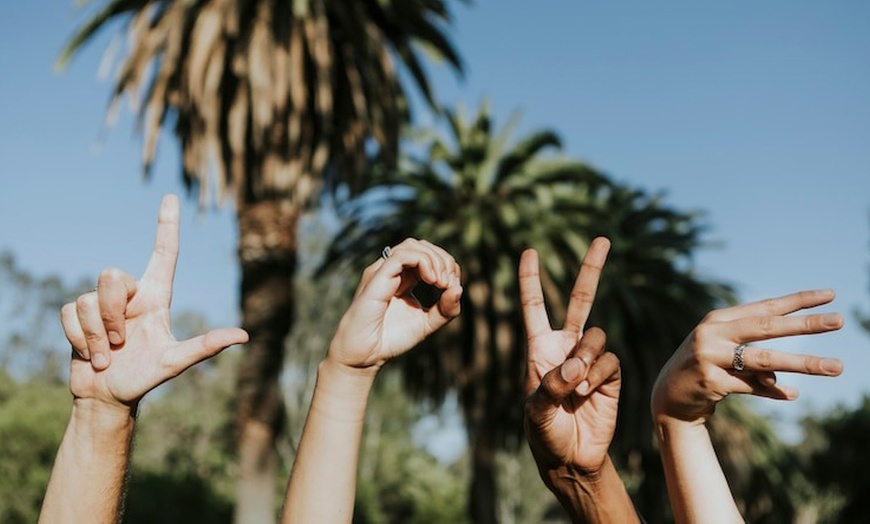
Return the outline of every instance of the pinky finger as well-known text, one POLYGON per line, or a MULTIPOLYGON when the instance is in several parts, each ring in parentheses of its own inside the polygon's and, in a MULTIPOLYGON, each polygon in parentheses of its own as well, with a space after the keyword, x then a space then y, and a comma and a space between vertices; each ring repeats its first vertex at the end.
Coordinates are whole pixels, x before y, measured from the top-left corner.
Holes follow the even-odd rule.
POLYGON ((66 303, 61 310, 61 321, 64 332, 74 351, 85 360, 89 360, 90 356, 88 349, 86 337, 77 316, 75 303, 66 303))
POLYGON ((771 377, 767 376, 760 376, 751 373, 736 375, 729 378, 726 385, 727 389, 730 393, 743 394, 747 394, 760 397, 781 400, 794 400, 798 398, 799 393, 797 389, 793 387, 776 384, 770 384, 771 377))

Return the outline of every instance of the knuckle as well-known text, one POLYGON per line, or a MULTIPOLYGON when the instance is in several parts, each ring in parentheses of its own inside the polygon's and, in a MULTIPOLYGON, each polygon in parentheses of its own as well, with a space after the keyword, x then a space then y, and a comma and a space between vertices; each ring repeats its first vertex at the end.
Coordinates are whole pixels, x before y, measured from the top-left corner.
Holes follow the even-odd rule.
POLYGON ((596 348, 604 347, 606 343, 606 334, 600 327, 591 327, 584 332, 582 340, 585 342, 584 346, 596 348))
POLYGON ((769 315, 774 315, 778 314, 779 308, 779 300, 774 298, 769 298, 762 301, 762 306, 764 310, 769 315))
POLYGON ((820 372, 820 365, 818 359, 810 356, 804 356, 802 361, 804 372, 810 374, 820 372))
POLYGON ((589 291, 585 289, 574 289, 571 294, 571 299, 576 300, 584 304, 592 303, 594 300, 594 293, 589 291))
POLYGON ((112 267, 110 267, 102 270, 98 278, 98 284, 101 285, 114 282, 119 281, 123 278, 124 273, 120 269, 112 267))
POLYGON ((706 346, 710 338, 710 328, 706 324, 702 324, 697 326, 690 336, 691 338, 692 345, 695 351, 698 351, 702 348, 706 346))
POLYGON ((754 363, 760 368, 764 370, 769 370, 772 366, 772 354, 770 350, 764 349, 760 349, 755 352, 754 363))
POLYGON ((63 305, 60 312, 61 318, 68 318, 74 316, 76 311, 76 302, 71 302, 63 305))
POLYGON ((533 296, 529 296, 525 297, 521 300, 521 304, 524 306, 538 307, 544 305, 544 300, 542 296, 537 295, 533 296))
POLYGON ((723 314, 720 310, 714 310, 709 312, 705 315, 701 321, 701 324, 712 323, 719 322, 723 314))
POLYGON ((774 328, 774 322, 772 317, 764 316, 766 317, 760 317, 756 320, 757 326, 760 332, 764 335, 770 335, 774 328))
POLYGON ((95 292, 90 292, 79 296, 76 300, 76 307, 77 311, 89 310, 96 306, 97 296, 95 292))

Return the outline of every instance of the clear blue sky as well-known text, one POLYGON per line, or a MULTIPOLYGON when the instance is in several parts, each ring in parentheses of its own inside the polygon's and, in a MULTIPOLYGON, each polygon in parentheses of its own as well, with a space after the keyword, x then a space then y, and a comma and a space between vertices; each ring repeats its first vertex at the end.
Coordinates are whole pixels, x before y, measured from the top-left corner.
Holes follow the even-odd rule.
MULTIPOLYGON (((782 349, 838 355, 847 366, 840 380, 781 378, 802 388, 802 402, 775 411, 781 418, 792 419, 809 407, 824 409, 838 402, 853 404, 869 387, 862 370, 870 367, 870 337, 861 332, 851 313, 856 308, 870 309, 870 24, 870 4, 864 1, 744 0, 729 2, 625 2, 481 0, 471 9, 456 5, 455 41, 469 69, 464 82, 436 67, 437 94, 441 100, 474 106, 487 94, 501 122, 516 108, 523 112, 522 130, 551 126, 562 134, 569 155, 581 157, 620 180, 667 194, 670 203, 683 209, 704 210, 711 228, 708 239, 722 244, 697 255, 702 274, 735 283, 742 300, 754 300, 807 288, 832 287, 840 295, 833 308, 847 315, 847 327, 835 335, 778 343, 782 349)), ((96 75, 108 36, 104 35, 59 76, 52 69, 58 51, 81 16, 71 1, 31 0, 0 5, 0 163, 4 183, 0 196, 0 249, 10 249, 24 265, 39 274, 59 273, 73 280, 112 264, 138 275, 148 258, 157 205, 163 192, 181 192, 176 147, 167 134, 151 183, 142 183, 139 166, 140 148, 127 108, 116 127, 107 133, 102 124, 110 86, 96 75)), ((176 307, 205 311, 214 323, 235 322, 237 274, 234 263, 234 225, 229 212, 200 214, 191 200, 183 213, 182 254, 177 277, 176 307)))

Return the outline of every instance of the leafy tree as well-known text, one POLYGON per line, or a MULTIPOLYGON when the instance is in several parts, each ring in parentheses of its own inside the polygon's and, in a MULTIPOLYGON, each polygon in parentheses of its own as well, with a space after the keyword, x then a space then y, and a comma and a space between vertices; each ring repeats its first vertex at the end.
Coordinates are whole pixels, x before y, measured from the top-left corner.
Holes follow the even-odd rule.
POLYGON ((813 486, 813 493, 818 496, 814 501, 818 507, 816 517, 819 522, 861 522, 870 514, 870 500, 866 497, 870 490, 870 452, 867 445, 867 437, 870 433, 870 396, 865 395, 859 405, 854 409, 839 408, 821 417, 807 417, 804 421, 805 438, 799 449, 804 457, 807 475, 813 486))
POLYGON ((769 523, 779 523, 794 522, 802 503, 811 494, 797 454, 778 437, 770 421, 753 410, 751 404, 742 398, 730 398, 718 405, 715 416, 711 417, 708 423, 713 443, 741 513, 748 522, 769 523))
MULTIPOLYGON (((620 186, 581 162, 544 155, 561 144, 553 131, 537 131, 512 142, 515 122, 494 133, 486 104, 470 119, 461 112, 447 112, 447 134, 430 140, 423 154, 405 159, 397 176, 386 172, 372 178, 380 184, 343 206, 349 222, 336 237, 327 260, 334 262, 362 253, 374 253, 406 236, 422 237, 446 248, 463 264, 464 293, 461 318, 431 342, 438 350, 412 352, 403 362, 410 389, 440 401, 449 389, 457 389, 472 453, 471 514, 475 522, 494 522, 496 513, 494 472, 496 449, 514 448, 520 440, 524 346, 515 277, 519 255, 525 247, 537 247, 549 276, 543 284, 550 303, 564 304, 583 255, 594 235, 606 234, 614 243, 592 319, 609 333, 609 347, 621 357, 625 376, 616 451, 624 466, 630 456, 638 455, 643 468, 662 469, 653 447, 648 410, 649 391, 661 365, 705 312, 730 295, 724 286, 701 281, 690 269, 691 254, 700 246, 701 228, 696 215, 677 212, 641 191, 620 186)), ((664 503, 663 476, 645 480, 638 472, 643 488, 655 493, 639 498, 660 513, 664 503)), ((557 323, 565 311, 552 311, 557 323)))
POLYGON ((100 30, 122 20, 128 43, 113 89, 109 115, 125 93, 133 98, 144 133, 143 164, 147 175, 155 157, 160 131, 172 124, 182 149, 182 176, 187 186, 198 189, 201 206, 213 195, 234 200, 238 219, 243 325, 252 337, 239 367, 237 425, 239 432, 240 479, 237 515, 240 522, 267 522, 274 519, 275 502, 272 492, 275 439, 285 423, 279 381, 284 345, 294 313, 291 282, 296 268, 297 223, 304 207, 316 201, 321 185, 357 184, 369 157, 391 166, 396 160, 401 126, 410 119, 405 86, 413 83, 431 105, 433 98, 420 53, 422 49, 459 69, 460 59, 442 29, 450 19, 445 0, 310 0, 304 1, 276 0, 105 0, 69 40, 58 61, 60 68, 100 30))
POLYGON ((71 406, 68 389, 62 383, 39 380, 17 381, 0 369, 0 521, 11 524, 36 522, 55 456, 62 437, 71 406))
POLYGON ((447 522, 461 524, 465 522, 467 468, 463 459, 453 464, 442 464, 414 439, 412 429, 427 412, 426 408, 411 401, 402 390, 402 377, 397 373, 388 371, 379 378, 368 409, 359 476, 354 521, 359 524, 370 524, 406 522, 437 524, 447 522))
POLYGON ((11 253, 0 253, 0 318, 4 319, 0 327, 0 335, 4 343, 0 347, 0 367, 18 378, 40 377, 53 382, 65 380, 68 354, 58 348, 69 347, 57 318, 62 305, 75 299, 77 295, 90 288, 91 284, 83 280, 73 284, 65 283, 56 275, 38 276, 20 266, 11 253))

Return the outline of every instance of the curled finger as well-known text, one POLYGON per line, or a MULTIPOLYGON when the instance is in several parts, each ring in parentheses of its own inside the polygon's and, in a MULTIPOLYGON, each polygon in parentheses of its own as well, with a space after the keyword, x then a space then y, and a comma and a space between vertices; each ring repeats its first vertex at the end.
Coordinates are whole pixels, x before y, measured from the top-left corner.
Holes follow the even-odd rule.
MULTIPOLYGON (((601 388, 606 384, 617 383, 621 377, 620 366, 618 357, 612 353, 604 353, 597 358, 590 368, 584 381, 580 383, 577 389, 578 394, 585 396, 601 388)), ((618 388, 615 392, 618 396, 618 388)))
POLYGON ((91 292, 80 296, 76 302, 76 313, 86 340, 91 365, 97 370, 101 370, 107 368, 110 362, 110 347, 108 338, 99 308, 99 300, 96 292, 91 292))
POLYGON ((109 268, 100 273, 97 290, 100 314, 102 318, 109 342, 116 346, 122 344, 126 338, 126 308, 129 301, 136 292, 136 282, 133 277, 117 269, 109 268))
POLYGON ((538 387, 526 402, 526 410, 529 417, 536 421, 558 406, 574 391, 583 380, 587 373, 587 366, 581 359, 571 357, 567 359, 559 366, 552 369, 544 375, 538 387))
POLYGON ((61 310, 61 321, 64 332, 74 352, 87 361, 91 357, 88 350, 87 341, 76 312, 76 303, 71 302, 64 305, 61 310))
POLYGON ((572 356, 581 359, 586 365, 589 369, 599 356, 605 352, 606 342, 606 333, 601 329, 597 327, 592 327, 585 331, 573 350, 572 356))

